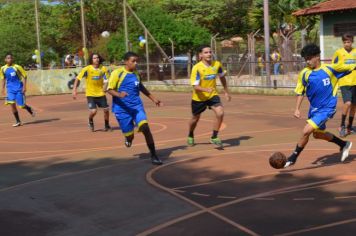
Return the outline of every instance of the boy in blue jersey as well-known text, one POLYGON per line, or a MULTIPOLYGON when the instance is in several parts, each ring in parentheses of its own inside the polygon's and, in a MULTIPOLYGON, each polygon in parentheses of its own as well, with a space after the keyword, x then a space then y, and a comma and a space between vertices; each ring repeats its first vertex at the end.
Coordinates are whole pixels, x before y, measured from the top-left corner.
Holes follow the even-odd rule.
POLYGON ((342 140, 331 133, 325 131, 327 121, 332 118, 336 111, 337 99, 338 79, 350 73, 356 68, 356 64, 342 64, 322 65, 320 59, 320 48, 314 44, 309 44, 304 47, 301 52, 301 56, 306 60, 307 67, 300 72, 297 84, 295 91, 298 95, 294 115, 297 118, 301 118, 300 107, 305 93, 308 98, 310 106, 307 123, 304 128, 302 135, 294 151, 288 159, 284 167, 288 167, 295 164, 299 155, 307 144, 309 140, 309 137, 312 133, 314 138, 321 139, 337 144, 339 146, 341 153, 341 161, 343 162, 348 157, 352 144, 351 142, 342 140))
POLYGON ((151 94, 140 81, 140 76, 136 70, 136 66, 138 61, 138 54, 131 52, 127 52, 124 56, 124 61, 125 65, 113 71, 109 79, 108 91, 113 97, 113 102, 112 109, 117 119, 125 138, 125 143, 126 147, 130 147, 134 138, 134 129, 136 125, 140 132, 144 134, 147 145, 150 151, 152 164, 161 165, 162 161, 157 157, 154 140, 148 124, 146 115, 142 101, 140 97, 140 91, 158 106, 163 104, 151 94))
POLYGON ((16 105, 21 108, 26 109, 34 118, 35 114, 33 109, 28 105, 27 105, 25 101, 25 97, 27 81, 27 77, 26 73, 22 67, 18 65, 13 63, 13 56, 10 52, 5 55, 5 60, 6 66, 1 67, 0 76, 0 80, 2 80, 2 92, 6 99, 5 104, 11 105, 12 111, 15 118, 16 122, 12 127, 17 127, 22 125, 18 112, 16 105), (5 86, 6 88, 6 94, 5 91, 5 86))

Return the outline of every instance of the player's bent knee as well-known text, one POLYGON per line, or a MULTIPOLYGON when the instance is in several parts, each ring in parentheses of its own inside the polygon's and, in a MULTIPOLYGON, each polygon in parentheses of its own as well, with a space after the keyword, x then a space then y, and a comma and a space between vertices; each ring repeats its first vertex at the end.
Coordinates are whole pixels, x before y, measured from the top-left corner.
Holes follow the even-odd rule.
POLYGON ((140 131, 144 133, 150 132, 150 129, 148 123, 145 123, 140 126, 140 131))

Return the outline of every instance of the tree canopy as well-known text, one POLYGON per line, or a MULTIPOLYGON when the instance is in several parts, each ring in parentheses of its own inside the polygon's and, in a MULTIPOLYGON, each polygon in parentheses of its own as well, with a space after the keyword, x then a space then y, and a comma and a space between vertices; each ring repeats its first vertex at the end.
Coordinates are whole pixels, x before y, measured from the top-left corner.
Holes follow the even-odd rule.
MULTIPOLYGON (((185 53, 201 44, 209 43, 212 35, 219 33, 218 39, 226 39, 235 36, 246 37, 246 34, 259 28, 263 29, 263 0, 223 0, 219 1, 213 0, 198 1, 184 0, 127 0, 149 30, 166 52, 170 52, 170 37, 175 43, 177 53, 185 53)), ((53 60, 59 63, 65 54, 78 52, 83 48, 80 7, 80 0, 66 0, 46 1, 42 0, 39 8, 40 16, 40 31, 41 51, 45 53, 43 60, 45 64, 53 60)), ((85 32, 89 51, 97 51, 103 54, 110 60, 119 59, 125 50, 123 23, 123 7, 119 1, 96 0, 84 0, 85 24, 85 32), (100 36, 102 31, 109 31, 112 35, 107 39, 100 36)), ((19 64, 26 64, 33 63, 32 56, 37 47, 35 25, 34 1, 16 0, 0 0, 0 56, 11 50, 15 55, 19 64)), ((276 31, 282 23, 290 23, 301 29, 309 24, 308 33, 312 32, 318 19, 316 17, 296 18, 291 15, 294 10, 307 7, 322 0, 270 0, 271 28, 272 32, 276 31)), ((135 51, 141 52, 138 43, 138 37, 145 34, 142 28, 128 11, 129 38, 135 51)), ((151 53, 155 53, 155 48, 150 40, 151 53)))

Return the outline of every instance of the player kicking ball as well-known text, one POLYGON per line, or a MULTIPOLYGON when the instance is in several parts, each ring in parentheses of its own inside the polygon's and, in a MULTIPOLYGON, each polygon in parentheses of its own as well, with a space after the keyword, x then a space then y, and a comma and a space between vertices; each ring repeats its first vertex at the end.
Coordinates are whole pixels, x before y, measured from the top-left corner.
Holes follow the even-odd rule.
POLYGON ((2 92, 6 99, 5 104, 11 106, 14 117, 15 117, 16 123, 13 124, 13 127, 17 127, 22 125, 16 105, 23 109, 24 109, 34 117, 35 115, 33 108, 26 104, 26 100, 25 96, 27 83, 27 77, 26 73, 22 67, 18 65, 13 63, 13 56, 10 52, 5 55, 5 60, 6 66, 1 67, 0 76, 0 80, 2 80, 2 92), (6 94, 5 91, 5 86, 6 88, 6 94))
POLYGON ((158 106, 163 104, 151 94, 140 81, 140 77, 136 69, 136 64, 137 66, 139 56, 133 52, 127 52, 124 56, 124 66, 113 71, 109 79, 108 91, 113 97, 113 102, 112 109, 117 119, 125 138, 125 147, 131 147, 134 136, 134 129, 137 125, 139 132, 142 132, 145 137, 146 143, 150 151, 152 164, 157 165, 161 165, 162 161, 157 157, 154 140, 148 124, 147 118, 142 101, 140 97, 140 91, 158 106))
POLYGON ((341 154, 341 162, 345 161, 353 144, 349 141, 345 141, 326 131, 326 122, 333 117, 336 111, 337 99, 338 79, 352 72, 356 68, 356 64, 330 64, 332 65, 321 64, 320 57, 320 48, 314 44, 308 44, 301 50, 301 56, 306 60, 307 66, 299 73, 297 85, 295 91, 297 94, 296 108, 294 114, 295 118, 301 119, 300 109, 305 93, 308 98, 310 105, 307 123, 302 131, 302 135, 294 151, 288 159, 284 167, 286 168, 295 164, 298 157, 308 143, 310 135, 313 134, 314 138, 328 141, 334 143, 339 146, 341 154))

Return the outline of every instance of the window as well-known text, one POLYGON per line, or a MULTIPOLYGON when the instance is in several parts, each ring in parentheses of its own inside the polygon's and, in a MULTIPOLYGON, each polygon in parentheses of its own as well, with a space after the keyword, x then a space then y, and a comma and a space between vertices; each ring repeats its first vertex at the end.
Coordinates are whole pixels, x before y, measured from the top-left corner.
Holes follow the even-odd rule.
POLYGON ((340 37, 345 33, 351 33, 352 35, 356 35, 356 22, 350 22, 348 23, 342 23, 334 24, 334 36, 339 37, 340 37))

